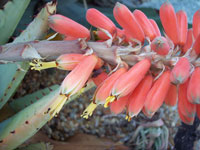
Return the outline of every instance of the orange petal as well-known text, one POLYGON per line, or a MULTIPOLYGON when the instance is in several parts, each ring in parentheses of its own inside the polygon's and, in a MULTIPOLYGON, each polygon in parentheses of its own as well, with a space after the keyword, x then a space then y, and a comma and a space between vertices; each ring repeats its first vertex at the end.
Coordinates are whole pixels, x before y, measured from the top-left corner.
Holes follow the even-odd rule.
POLYGON ((200 41, 200 34, 199 34, 196 39, 193 45, 193 47, 192 47, 196 54, 199 55, 200 53, 200 43, 199 45, 200 41))
POLYGON ((200 67, 196 67, 198 68, 195 68, 194 72, 193 72, 189 81, 189 83, 187 91, 187 97, 190 102, 194 104, 200 104, 200 67))
POLYGON ((64 54, 60 56, 56 59, 56 61, 57 67, 64 70, 70 70, 74 69, 77 65, 78 64, 84 59, 84 55, 82 54, 64 54))
POLYGON ((193 24, 192 22, 193 32, 194 38, 196 39, 200 33, 200 9, 196 11, 193 17, 193 24))
POLYGON ((133 91, 144 77, 150 68, 151 64, 150 60, 148 59, 144 59, 142 60, 136 64, 131 68, 130 67, 129 71, 124 74, 118 78, 118 79, 114 85, 112 91, 112 96, 114 96, 118 98, 128 95, 129 93, 133 91))
POLYGON ((166 38, 162 36, 158 36, 160 37, 157 37, 152 41, 150 47, 151 45, 151 49, 160 55, 167 55, 169 53, 170 47, 168 42, 166 38))
POLYGON ((65 35, 66 36, 68 36, 76 38, 85 38, 89 39, 90 38, 90 34, 89 30, 80 24, 64 16, 58 14, 50 16, 48 20, 49 24, 50 27, 57 32, 58 32, 65 35))
POLYGON ((87 21, 93 26, 97 28, 101 28, 107 30, 109 33, 113 35, 116 31, 116 27, 114 23, 106 16, 102 13, 96 9, 95 8, 91 8, 87 10, 86 17, 87 21))
POLYGON ((175 45, 178 44, 179 40, 179 36, 178 25, 176 15, 173 7, 169 2, 168 0, 167 2, 163 3, 161 7, 160 8, 160 16, 161 22, 166 33, 168 37, 172 40, 175 45))
POLYGON ((144 108, 147 115, 148 116, 153 116, 153 115, 161 106, 162 105, 167 94, 170 86, 170 71, 165 71, 160 77, 158 80, 156 80, 153 86, 150 90, 148 94, 147 95, 145 102, 144 108))
POLYGON ((98 75, 97 76, 92 78, 92 79, 96 86, 99 86, 108 76, 108 74, 107 73, 103 71, 104 72, 102 72, 98 75))
POLYGON ((120 76, 126 72, 127 72, 127 69, 123 68, 121 68, 119 69, 108 77, 101 85, 99 85, 95 92, 94 97, 94 99, 93 97, 95 103, 98 104, 104 104, 107 97, 109 97, 111 93, 112 88, 115 82, 120 76))
POLYGON ((129 103, 128 108, 129 116, 132 117, 137 116, 142 109, 144 105, 146 97, 152 85, 153 81, 153 77, 151 75, 147 75, 140 83, 135 89, 132 93, 129 98, 129 103))
POLYGON ((74 94, 80 90, 84 86, 91 74, 98 60, 98 58, 94 55, 88 55, 90 56, 85 56, 85 58, 69 73, 65 78, 61 85, 61 94, 70 95, 70 96, 74 94))
POLYGON ((114 8, 113 13, 116 20, 119 24, 122 27, 129 32, 132 37, 142 42, 143 44, 145 37, 144 33, 141 27, 131 12, 125 5, 121 4, 118 2, 117 2, 114 8))
POLYGON ((185 53, 191 48, 193 41, 193 29, 191 28, 192 29, 188 29, 187 34, 187 39, 185 44, 182 50, 183 50, 184 54, 185 53))
POLYGON ((178 26, 179 32, 179 45, 184 45, 186 43, 187 37, 187 28, 188 30, 187 16, 186 12, 182 10, 181 10, 176 13, 176 14, 178 26))
POLYGON ((141 11, 136 9, 137 10, 134 10, 133 14, 139 24, 143 30, 145 35, 150 38, 151 42, 156 36, 156 33, 153 26, 145 14, 141 11))
POLYGON ((125 38, 124 30, 122 30, 118 28, 117 29, 117 36, 121 38, 125 38))
POLYGON ((156 38, 158 36, 161 36, 160 30, 157 24, 153 19, 149 19, 149 20, 153 26, 156 34, 156 38))
POLYGON ((165 98, 165 104, 169 106, 171 106, 171 107, 176 105, 178 100, 178 93, 176 85, 171 84, 167 94, 165 98))
POLYGON ((96 65, 94 69, 96 69, 96 70, 101 68, 104 64, 104 61, 100 58, 98 56, 98 60, 96 65))
POLYGON ((181 114, 190 118, 191 118, 195 117, 196 111, 196 105, 189 102, 188 98, 187 97, 187 91, 188 85, 188 81, 186 82, 185 83, 180 85, 179 87, 178 96, 179 101, 178 102, 178 109, 181 113, 181 114))
POLYGON ((128 101, 129 95, 122 97, 115 101, 110 104, 110 109, 112 113, 117 114, 121 113, 126 107, 128 101))
POLYGON ((190 75, 190 70, 191 68, 190 63, 188 59, 189 58, 183 57, 181 57, 176 64, 172 70, 171 73, 170 79, 172 83, 177 84, 181 84, 185 82, 186 82, 190 75))

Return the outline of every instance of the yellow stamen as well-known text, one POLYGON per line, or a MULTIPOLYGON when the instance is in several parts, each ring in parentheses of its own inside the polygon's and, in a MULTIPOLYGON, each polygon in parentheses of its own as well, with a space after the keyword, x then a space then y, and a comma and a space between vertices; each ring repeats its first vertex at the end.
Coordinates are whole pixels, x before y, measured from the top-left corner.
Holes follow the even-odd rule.
POLYGON ((127 114, 125 118, 129 123, 131 121, 131 117, 128 115, 127 114))
POLYGON ((55 104, 54 102, 49 113, 50 115, 50 120, 56 115, 59 113, 65 103, 65 101, 66 101, 68 97, 65 96, 65 95, 61 95, 55 100, 55 104))
POLYGON ((109 96, 106 100, 105 104, 104 105, 105 109, 106 108, 110 105, 108 104, 111 103, 116 99, 115 96, 109 96))
POLYGON ((92 116, 94 110, 96 109, 97 105, 98 104, 94 104, 92 101, 89 106, 86 108, 81 116, 82 117, 86 119, 88 119, 89 116, 92 116))
POLYGON ((32 65, 31 69, 34 70, 38 70, 39 71, 43 69, 46 69, 50 68, 57 67, 56 62, 55 61, 47 62, 43 62, 40 60, 34 60, 34 62, 31 62, 30 65, 31 67, 32 65))

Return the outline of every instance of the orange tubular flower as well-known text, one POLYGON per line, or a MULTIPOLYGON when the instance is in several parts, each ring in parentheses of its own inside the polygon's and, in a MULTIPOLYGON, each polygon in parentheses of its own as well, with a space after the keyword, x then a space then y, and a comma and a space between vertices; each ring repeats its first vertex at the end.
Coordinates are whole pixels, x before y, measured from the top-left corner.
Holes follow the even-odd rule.
POLYGON ((188 29, 187 32, 187 39, 185 44, 182 50, 185 54, 191 47, 193 43, 193 29, 191 28, 192 29, 188 29))
POLYGON ((187 22, 187 14, 182 10, 181 10, 176 13, 176 14, 178 26, 179 32, 179 45, 183 46, 186 42, 187 38, 188 23, 187 22))
POLYGON ((108 77, 105 81, 100 84, 96 90, 94 96, 93 95, 93 100, 87 108, 86 108, 81 116, 82 117, 88 119, 88 117, 92 115, 94 110, 96 109, 97 105, 102 104, 104 104, 106 102, 106 98, 110 95, 111 91, 112 88, 115 82, 120 76, 126 72, 127 72, 127 69, 125 68, 121 68, 119 69, 108 77))
POLYGON ((114 23, 106 16, 96 9, 95 8, 91 8, 87 10, 86 17, 87 21, 93 26, 97 28, 101 28, 106 30, 112 35, 114 35, 116 32, 116 27, 114 23))
POLYGON ((134 10, 133 14, 139 24, 142 28, 143 30, 145 35, 150 38, 151 42, 156 36, 156 33, 153 26, 147 17, 142 11, 138 10, 134 10))
POLYGON ((194 38, 196 39, 200 33, 200 9, 196 11, 193 17, 193 24, 192 22, 193 32, 194 38))
POLYGON ((169 89, 170 85, 170 71, 165 71, 158 80, 156 80, 153 86, 150 90, 148 94, 147 95, 145 102, 144 109, 145 109, 144 113, 145 112, 147 116, 152 117, 156 111, 160 108, 163 103, 169 89))
POLYGON ((106 98, 109 96, 110 96, 112 88, 115 83, 117 79, 125 73, 127 72, 127 69, 125 68, 121 68, 119 69, 108 77, 97 89, 95 92, 94 97, 93 99, 96 104, 104 104, 106 102, 106 98))
POLYGON ((188 125, 193 125, 193 124, 195 117, 193 116, 194 117, 189 117, 183 114, 181 109, 178 109, 178 113, 181 120, 183 122, 188 125))
POLYGON ((129 96, 131 95, 127 95, 127 96, 122 97, 118 99, 118 100, 111 103, 110 105, 110 109, 112 113, 117 114, 121 113, 126 107, 126 106, 128 102, 129 96))
POLYGON ((129 98, 128 111, 129 115, 131 118, 138 115, 139 113, 142 109, 144 105, 146 97, 152 85, 153 81, 153 77, 151 75, 147 75, 140 83, 135 89, 132 93, 129 98))
POLYGON ((131 69, 130 67, 129 71, 124 74, 118 78, 118 79, 114 85, 112 89, 112 95, 107 98, 104 107, 108 107, 108 104, 112 102, 116 99, 118 99, 127 95, 133 91, 144 77, 150 68, 151 64, 150 60, 149 59, 145 59, 135 64, 131 69))
POLYGON ((176 85, 171 84, 167 94, 165 98, 165 104, 169 106, 171 106, 171 107, 176 105, 178 100, 178 93, 176 85))
POLYGON ((180 85, 179 88, 178 99, 179 97, 178 108, 179 114, 180 114, 186 118, 188 118, 190 120, 189 118, 191 118, 191 120, 193 120, 192 118, 194 118, 196 113, 196 105, 189 102, 189 101, 187 97, 187 91, 188 85, 188 81, 186 82, 185 83, 180 85))
POLYGON ((168 37, 172 40, 175 45, 179 44, 179 33, 177 20, 175 12, 173 7, 169 2, 168 0, 167 2, 163 3, 161 7, 160 8, 160 16, 161 22, 166 33, 168 37))
POLYGON ((200 67, 197 67, 192 74, 191 78, 190 78, 188 87, 187 92, 187 97, 190 102, 194 104, 200 104, 200 83, 199 85, 200 81, 200 67))
POLYGON ((145 38, 144 32, 143 31, 141 27, 133 15, 130 11, 125 5, 121 4, 118 2, 117 2, 114 8, 113 13, 116 20, 119 24, 124 29, 128 31, 132 37, 138 40, 143 43, 145 38))
POLYGON ((64 95, 70 96, 78 92, 84 86, 92 72, 94 68, 98 61, 98 58, 94 55, 91 55, 87 56, 71 71, 65 78, 61 85, 61 89, 60 93, 64 95))
POLYGON ((65 35, 65 36, 69 36, 75 38, 84 38, 89 39, 90 37, 90 33, 88 29, 76 22, 64 16, 56 14, 57 15, 54 15, 50 16, 48 20, 49 22, 49 26, 54 30, 57 32, 58 32, 65 35))
POLYGON ((151 49, 160 55, 167 55, 169 53, 170 47, 166 38, 162 36, 158 36, 160 37, 156 37, 152 42, 150 46, 151 46, 151 49))
POLYGON ((190 63, 188 59, 189 58, 183 57, 181 57, 176 64, 172 70, 171 73, 170 79, 172 83, 177 84, 181 84, 185 82, 189 78, 190 74, 190 67, 191 69, 190 63))
POLYGON ((149 20, 154 28, 156 34, 156 38, 158 36, 161 36, 160 30, 157 24, 153 19, 149 19, 149 20))

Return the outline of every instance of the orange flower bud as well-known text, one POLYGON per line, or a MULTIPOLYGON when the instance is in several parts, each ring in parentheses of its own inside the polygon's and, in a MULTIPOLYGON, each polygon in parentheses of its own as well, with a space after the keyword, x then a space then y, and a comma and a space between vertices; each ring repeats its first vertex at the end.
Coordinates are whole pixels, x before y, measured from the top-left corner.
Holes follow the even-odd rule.
POLYGON ((160 108, 163 103, 169 89, 170 85, 170 71, 165 71, 160 77, 158 80, 156 80, 153 86, 148 93, 146 98, 144 107, 145 111, 144 111, 147 115, 148 116, 153 116, 156 111, 160 108))
POLYGON ((98 58, 94 55, 88 55, 90 56, 85 56, 85 58, 69 73, 65 78, 61 85, 61 94, 69 95, 70 96, 74 94, 80 90, 84 86, 91 74, 98 60, 98 58))
POLYGON ((149 19, 149 20, 154 28, 156 34, 156 38, 158 36, 161 36, 160 30, 157 24, 153 19, 149 19))
POLYGON ((172 83, 177 84, 181 84, 185 82, 189 78, 190 74, 190 67, 191 69, 190 63, 188 59, 189 58, 183 57, 181 57, 176 64, 172 70, 171 73, 170 79, 172 83))
POLYGON ((169 106, 175 106, 177 104, 178 98, 178 93, 176 85, 171 84, 167 94, 165 98, 165 104, 169 106))
POLYGON ((87 10, 86 17, 87 21, 92 25, 97 28, 101 28, 107 30, 109 33, 113 35, 116 31, 116 27, 114 23, 106 16, 96 9, 95 8, 91 8, 87 10))
POLYGON ((117 29, 117 36, 121 38, 125 38, 124 30, 122 30, 118 28, 117 29))
POLYGON ((68 37, 68 36, 76 38, 85 38, 89 39, 90 37, 90 33, 88 29, 76 22, 64 16, 58 14, 50 16, 48 20, 49 22, 49 26, 54 30, 59 33, 63 34, 68 37))
MULTIPOLYGON (((178 102, 178 110, 181 115, 185 117, 185 119, 194 118, 196 113, 196 105, 189 102, 188 98, 187 97, 187 90, 189 81, 188 83, 188 81, 186 82, 185 83, 180 85, 179 87, 178 96, 179 101, 178 102)), ((190 119, 192 120, 194 119, 190 119)))
POLYGON ((170 47, 168 42, 166 38, 162 36, 158 36, 160 37, 157 37, 152 41, 150 47, 151 45, 151 49, 160 55, 167 55, 169 53, 170 47))
POLYGON ((128 111, 130 117, 132 117, 137 116, 142 109, 144 105, 146 97, 152 85, 153 81, 153 77, 151 75, 147 75, 140 83, 131 94, 129 98, 128 111))
POLYGON ((168 37, 172 40, 175 45, 177 45, 179 42, 179 33, 177 20, 175 12, 173 7, 169 2, 168 0, 167 2, 163 3, 161 7, 160 8, 160 16, 161 22, 166 33, 168 37))
POLYGON ((193 124, 195 117, 194 116, 190 117, 187 116, 183 114, 181 109, 178 109, 178 113, 180 118, 182 122, 188 125, 193 125, 193 124))
POLYGON ((196 39, 200 33, 200 9, 196 11, 193 17, 193 24, 192 22, 193 32, 194 38, 196 39))
POLYGON ((127 104, 129 97, 129 95, 122 97, 115 101, 110 104, 110 111, 115 114, 118 114, 122 112, 125 108, 127 104))
POLYGON ((189 83, 187 91, 187 97, 190 102, 194 104, 200 104, 200 83, 199 85, 200 81, 200 67, 196 67, 198 68, 195 68, 194 72, 193 72, 189 81, 189 83))
POLYGON ((185 11, 181 10, 176 13, 176 14, 178 26, 179 34, 179 45, 183 45, 182 46, 186 43, 187 37, 188 24, 187 21, 187 13, 186 15, 185 11))
POLYGON ((156 36, 156 33, 153 26, 145 14, 141 11, 136 9, 137 10, 134 10, 133 14, 139 24, 143 30, 145 35, 150 38, 151 42, 156 36))
POLYGON ((75 37, 68 36, 63 39, 66 41, 70 41, 77 40, 79 38, 75 37))
POLYGON ((141 27, 131 12, 125 5, 121 4, 118 2, 117 2, 114 8, 113 13, 116 20, 119 24, 124 29, 128 31, 132 37, 142 42, 143 44, 145 37, 144 33, 141 27))
POLYGON ((129 93, 133 91, 144 77, 150 68, 151 64, 150 60, 148 59, 144 59, 142 60, 133 66, 133 67, 129 69, 129 71, 124 74, 118 78, 118 79, 114 85, 112 89, 112 96, 113 96, 118 99, 121 97, 128 95, 129 93))
POLYGON ((183 50, 184 53, 186 53, 191 47, 193 43, 193 29, 191 28, 192 29, 188 29, 187 32, 187 39, 185 44, 182 50, 183 50))

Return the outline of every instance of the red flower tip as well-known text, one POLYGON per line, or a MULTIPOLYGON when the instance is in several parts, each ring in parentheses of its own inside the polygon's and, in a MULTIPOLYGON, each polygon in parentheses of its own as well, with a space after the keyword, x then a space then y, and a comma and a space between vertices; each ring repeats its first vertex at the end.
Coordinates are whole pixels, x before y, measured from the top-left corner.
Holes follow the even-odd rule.
POLYGON ((166 33, 168 37, 172 40, 175 45, 179 44, 179 33, 177 19, 173 6, 167 1, 168 2, 163 3, 160 8, 160 16, 161 22, 166 33))
POLYGON ((91 8, 87 10, 86 17, 87 21, 92 25, 97 28, 101 28, 107 30, 110 34, 114 35, 114 34, 116 31, 116 27, 114 23, 106 16, 102 13, 96 9, 95 8, 91 8))
POLYGON ((178 26, 179 34, 179 45, 183 45, 182 46, 186 43, 187 37, 188 24, 187 21, 187 15, 185 11, 181 10, 176 13, 178 26))
POLYGON ((50 27, 57 32, 58 32, 65 35, 66 36, 68 36, 76 38, 85 38, 89 39, 90 37, 90 33, 88 29, 76 22, 72 20, 71 19, 61 15, 58 14, 50 16, 48 20, 49 24, 50 27))
POLYGON ((139 24, 143 30, 145 35, 150 38, 151 42, 156 36, 156 31, 155 31, 153 26, 145 14, 141 11, 136 9, 137 10, 134 10, 133 14, 139 24))
POLYGON ((193 24, 192 22, 193 32, 194 38, 196 39, 200 33, 200 9, 196 11, 193 17, 193 24))
POLYGON ((162 36, 158 36, 160 37, 156 37, 152 42, 150 46, 151 46, 151 49, 160 55, 167 55, 169 53, 170 47, 168 42, 166 38, 162 36))
POLYGON ((141 27, 137 21, 134 16, 128 8, 124 5, 117 2, 114 8, 113 13, 116 20, 119 24, 122 27, 130 33, 131 37, 136 39, 143 43, 145 38, 144 32, 143 31, 141 27))
POLYGON ((172 83, 177 84, 181 84, 185 82, 189 78, 190 74, 190 70, 191 68, 190 63, 188 59, 189 58, 183 57, 181 57, 176 64, 172 70, 171 73, 170 79, 172 83))

